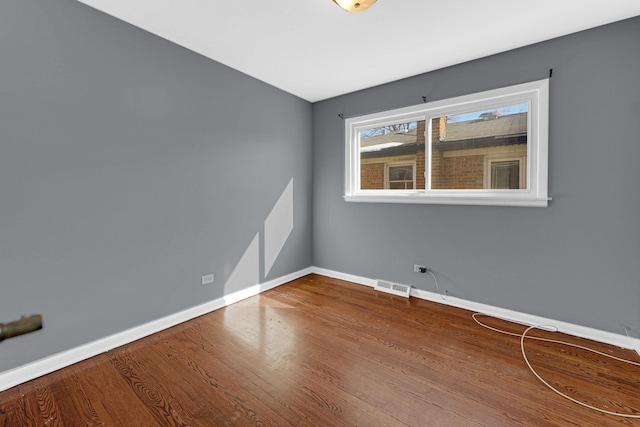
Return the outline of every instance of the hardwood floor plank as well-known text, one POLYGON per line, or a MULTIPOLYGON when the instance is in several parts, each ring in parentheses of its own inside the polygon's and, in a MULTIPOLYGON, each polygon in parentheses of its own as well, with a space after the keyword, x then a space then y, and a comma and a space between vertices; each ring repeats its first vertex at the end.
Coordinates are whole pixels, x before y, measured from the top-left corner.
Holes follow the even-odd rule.
POLYGON ((35 404, 35 398, 33 403, 28 400, 23 393, 24 388, 30 388, 30 385, 24 384, 8 390, 4 392, 0 393, 0 423, 3 427, 14 426, 32 426, 36 425, 36 419, 40 417, 35 404))
POLYGON ((180 406, 183 402, 176 403, 168 399, 171 394, 164 385, 159 383, 152 372, 145 367, 148 360, 148 356, 146 352, 138 352, 132 355, 129 351, 121 349, 119 352, 111 351, 106 355, 116 368, 120 375, 134 392, 138 398, 151 413, 154 417, 159 425, 184 426, 189 426, 188 422, 179 415, 182 411, 180 406))
MULTIPOLYGON (((59 412, 57 408, 53 408, 55 405, 52 400, 48 389, 44 386, 42 379, 37 379, 25 386, 20 387, 22 393, 25 399, 32 406, 31 410, 25 412, 30 425, 60 425, 60 421, 58 417, 59 412)), ((54 384, 55 380, 49 383, 54 384)), ((52 377, 56 374, 54 373, 52 377)))
POLYGON ((165 378, 174 378, 177 374, 181 379, 181 383, 176 385, 175 389, 183 393, 185 398, 198 409, 190 411, 192 420, 201 422, 205 425, 211 422, 211 408, 215 408, 217 412, 216 417, 225 420, 236 420, 241 418, 252 424, 269 426, 278 425, 287 425, 283 418, 276 412, 263 404, 262 400, 257 399, 244 388, 236 386, 231 388, 224 385, 232 383, 239 377, 236 372, 231 373, 220 366, 220 359, 193 357, 194 351, 201 357, 203 342, 193 342, 193 334, 188 342, 176 336, 172 341, 163 340, 152 347, 157 356, 157 367, 162 371, 165 378), (170 367, 170 373, 162 367, 170 367), (195 343, 195 349, 188 346, 195 343), (210 402, 217 402, 214 407, 210 402))
MULTIPOLYGON (((473 321, 470 312, 427 301, 379 293, 370 288, 316 275, 308 276, 30 382, 0 393, 0 426, 80 425, 135 426, 456 426, 640 426, 640 421, 607 415, 579 406, 550 391, 529 371, 521 355, 519 339, 483 328, 473 321)), ((640 368, 564 345, 528 340, 524 344, 533 367, 555 387, 580 400, 608 410, 632 413, 640 412, 640 368)), ((531 335, 585 345, 607 353, 639 360, 635 353, 574 337, 536 330, 531 335)), ((484 323, 520 334, 526 328, 497 319, 483 318, 484 323)))
POLYGON ((180 340, 181 345, 196 344, 196 351, 207 357, 202 367, 208 372, 206 382, 212 386, 221 388, 220 393, 226 394, 230 392, 225 384, 234 384, 233 389, 238 389, 242 394, 241 398, 248 401, 255 399, 265 404, 275 413, 293 425, 299 425, 305 418, 304 414, 299 413, 289 404, 290 398, 281 398, 280 393, 287 390, 285 378, 270 384, 268 374, 259 371, 257 376, 253 370, 256 364, 250 360, 246 360, 243 356, 244 348, 236 346, 232 339, 217 331, 208 324, 204 322, 196 327, 190 328, 180 340), (265 390, 264 383, 270 386, 265 390))
MULTIPOLYGON (((400 345, 394 341, 394 334, 398 331, 386 331, 388 336, 382 339, 380 335, 383 331, 377 330, 372 334, 367 332, 366 327, 357 327, 356 323, 351 323, 354 332, 352 337, 344 337, 339 333, 335 339, 345 339, 345 345, 352 344, 357 340, 360 346, 365 345, 369 352, 358 355, 357 360, 376 360, 377 364, 372 370, 376 370, 380 372, 392 372, 400 370, 399 374, 394 374, 393 381, 397 381, 403 375, 407 381, 411 380, 414 382, 409 386, 414 387, 418 386, 412 378, 420 378, 420 375, 413 375, 412 370, 421 367, 423 363, 429 363, 435 360, 441 365, 436 369, 427 368, 421 375, 435 374, 440 376, 429 379, 432 389, 434 384, 441 384, 445 382, 453 382, 455 386, 459 385, 456 371, 450 369, 446 361, 440 362, 441 356, 436 359, 431 358, 427 359, 417 351, 412 351, 405 345, 400 345), (439 374, 443 369, 447 372, 443 375, 439 374), (411 357, 414 361, 407 361, 407 357, 411 357)), ((437 395, 447 395, 450 391, 437 385, 437 395)), ((330 310, 325 308, 322 315, 328 314, 330 318, 335 318, 330 310)), ((467 402, 462 408, 467 408, 471 402, 467 402)), ((459 394, 459 388, 452 393, 459 394)))
MULTIPOLYGON (((127 382, 121 378, 117 371, 104 354, 79 363, 82 367, 75 376, 79 388, 92 407, 99 421, 97 425, 126 425, 133 422, 139 425, 155 425, 155 420, 147 408, 140 404, 137 396, 128 386, 127 382)), ((95 425, 88 420, 83 420, 88 425, 95 425)))
MULTIPOLYGON (((460 375, 459 368, 455 365, 460 359, 451 356, 451 346, 440 344, 435 346, 427 344, 426 347, 416 348, 411 352, 406 343, 402 349, 389 337, 382 339, 377 332, 371 336, 369 345, 378 345, 379 350, 370 354, 370 358, 379 358, 379 363, 383 369, 399 369, 405 374, 413 378, 425 378, 429 381, 424 384, 431 384, 439 393, 447 395, 451 393, 458 396, 457 400, 460 400, 461 387, 466 383, 465 375, 460 375), (396 366, 388 366, 389 350, 396 350, 400 353, 394 362, 400 364, 396 366), (447 354, 435 353, 431 350, 438 347, 441 351, 444 346, 447 354), (431 351, 431 354, 421 354, 425 350, 431 351), (408 354, 413 360, 405 360, 408 354)), ((458 407, 466 409, 473 406, 472 402, 467 401, 465 405, 455 405, 453 411, 458 407)), ((467 397, 477 394, 477 390, 471 390, 467 397)), ((492 419, 489 423, 494 424, 499 420, 492 419)), ((412 341, 420 342, 419 338, 412 341)))
MULTIPOLYGON (((388 357, 384 356, 381 366, 376 367, 377 371, 384 372, 384 369, 389 368, 393 369, 397 367, 393 365, 392 362, 390 366, 387 362, 388 357)), ((388 343, 383 343, 383 351, 388 353, 389 348, 388 347, 388 343)), ((357 360, 365 360, 367 355, 363 354, 355 358, 357 360)), ((415 382, 408 384, 409 390, 416 387, 415 382)), ((413 413, 411 411, 402 411, 404 415, 413 413)), ((335 316, 331 316, 332 313, 325 311, 324 313, 331 315, 327 316, 332 318, 335 316)), ((454 410, 452 410, 449 415, 450 417, 454 416, 454 410)), ((397 399, 396 397, 395 401, 405 401, 402 399, 397 399)), ((357 335, 363 335, 360 330, 357 335)), ((394 349, 397 349, 397 346, 390 346, 394 349)), ((393 381, 397 381, 397 377, 391 380, 393 381)), ((463 408, 467 408, 468 405, 464 405, 463 408)), ((361 390, 366 387, 360 387, 361 390)), ((416 422, 414 419, 410 422, 416 422)), ((379 339, 377 343, 381 343, 379 339)), ((469 419, 468 415, 465 419, 469 419)), ((326 317, 323 313, 323 317, 326 317)), ((492 422, 496 422, 493 419, 492 422)), ((447 394, 446 390, 444 393, 447 394)), ((392 395, 388 397, 393 397, 392 395)), ((442 394, 442 391, 439 393, 442 394)))
MULTIPOLYGON (((239 373, 251 373, 253 378, 263 378, 268 384, 279 384, 277 392, 280 396, 279 400, 287 400, 300 407, 307 407, 314 419, 319 421, 316 425, 336 425, 341 423, 344 413, 348 413, 355 417, 361 412, 371 413, 375 414, 380 422, 373 425, 382 425, 382 420, 388 425, 400 425, 397 421, 373 407, 365 411, 357 408, 360 403, 353 403, 353 396, 345 394, 310 377, 301 361, 309 359, 316 350, 312 345, 307 348, 296 348, 289 353, 282 356, 278 355, 278 350, 271 350, 265 358, 267 370, 262 363, 257 365, 246 359, 234 357, 226 360, 225 364, 232 366, 239 373)), ((247 351, 246 336, 243 341, 232 334, 224 337, 223 343, 224 347, 232 349, 235 354, 241 354, 247 351)), ((250 331, 245 329, 245 334, 250 331)))

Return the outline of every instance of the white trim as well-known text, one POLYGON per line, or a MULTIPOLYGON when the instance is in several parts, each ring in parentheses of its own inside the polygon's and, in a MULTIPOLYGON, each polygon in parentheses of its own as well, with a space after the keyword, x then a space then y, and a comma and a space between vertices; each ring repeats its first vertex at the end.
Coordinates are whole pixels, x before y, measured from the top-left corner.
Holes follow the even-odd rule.
POLYGON ((348 202, 445 204, 460 205, 528 206, 537 207, 547 207, 549 199, 548 194, 548 135, 549 79, 540 80, 408 107, 355 117, 345 120, 345 186, 344 199, 348 202), (433 118, 528 101, 529 106, 527 118, 528 122, 527 188, 516 190, 453 190, 431 189, 431 122, 433 118), (410 121, 425 120, 427 129, 425 141, 426 181, 426 189, 420 191, 402 190, 389 191, 379 190, 362 190, 360 180, 360 157, 359 148, 360 131, 375 126, 382 126, 386 124, 410 121))
POLYGON ((312 273, 332 278, 334 278, 359 284, 375 288, 377 282, 378 281, 374 279, 370 279, 359 276, 339 272, 327 269, 316 267, 311 267, 311 271, 312 273))
MULTIPOLYGON (((123 345, 127 344, 205 314, 312 273, 339 279, 374 288, 377 280, 317 267, 309 267, 285 276, 235 292, 226 296, 103 338, 0 373, 0 392, 123 345)), ((560 332, 605 343, 632 350, 640 348, 640 339, 546 318, 448 296, 444 302, 439 294, 411 287, 411 296, 426 300, 472 311, 479 312, 528 325, 554 325, 560 332)))
MULTIPOLYGON (((533 198, 529 195, 525 194, 526 197, 516 197, 516 194, 509 194, 510 197, 502 197, 499 199, 485 197, 480 193, 470 196, 465 194, 457 197, 451 195, 441 196, 431 195, 427 198, 422 194, 412 194, 380 194, 352 195, 344 196, 344 200, 348 202, 377 203, 394 203, 417 204, 435 204, 458 205, 510 206, 531 207, 548 207, 548 202, 553 198, 533 198)), ((402 190, 394 190, 399 192, 402 190)))
POLYGON ((61 352, 10 370, 0 373, 0 392, 23 383, 47 374, 115 348, 124 345, 192 319, 211 312, 278 286, 312 273, 313 268, 309 267, 267 282, 249 287, 217 299, 147 323, 114 334, 61 352))
MULTIPOLYGON (((640 339, 561 321, 502 308, 449 296, 445 300, 437 293, 422 290, 412 287, 410 296, 467 310, 486 314, 529 326, 553 325, 561 332, 578 337, 584 338, 632 350, 635 350, 640 347, 640 339)), ((314 273, 375 288, 376 280, 315 267, 310 270, 314 273)))

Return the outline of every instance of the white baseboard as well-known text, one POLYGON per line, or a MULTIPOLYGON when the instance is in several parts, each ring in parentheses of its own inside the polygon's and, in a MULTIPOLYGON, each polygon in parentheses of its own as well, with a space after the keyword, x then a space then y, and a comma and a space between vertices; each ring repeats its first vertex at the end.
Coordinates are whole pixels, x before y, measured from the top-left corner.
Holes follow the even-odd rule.
POLYGON ((44 358, 4 372, 0 372, 0 391, 5 390, 94 356, 153 334, 197 317, 206 314, 306 275, 312 273, 312 268, 307 268, 258 285, 252 286, 217 299, 141 325, 44 358))
MULTIPOLYGON (((417 298, 485 314, 529 326, 553 326, 560 332, 632 350, 640 349, 640 339, 561 321, 524 313, 449 296, 444 301, 440 294, 413 288, 410 295, 417 298)), ((312 267, 312 272, 317 274, 352 282, 371 287, 375 286, 376 280, 338 272, 322 268, 312 267)))
MULTIPOLYGON (((145 337, 255 295, 311 273, 339 279, 375 288, 376 280, 316 267, 310 267, 258 285, 252 286, 217 299, 109 336, 53 355, 7 371, 0 372, 0 392, 102 353, 145 337)), ((439 294, 412 288, 410 296, 486 314, 526 325, 553 325, 561 332, 629 349, 640 349, 640 339, 625 336, 565 322, 492 306, 449 296, 444 301, 439 294)))

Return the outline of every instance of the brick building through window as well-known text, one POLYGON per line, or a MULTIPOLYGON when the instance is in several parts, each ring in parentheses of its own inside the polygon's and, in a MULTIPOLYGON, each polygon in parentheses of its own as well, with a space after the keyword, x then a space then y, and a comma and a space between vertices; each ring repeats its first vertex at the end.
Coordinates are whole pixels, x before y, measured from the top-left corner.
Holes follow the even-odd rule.
MULTIPOLYGON (((526 177, 528 126, 528 115, 527 111, 504 115, 499 111, 483 111, 473 116, 432 118, 431 123, 431 189, 455 190, 500 189, 527 189, 526 177)), ((360 135, 360 186, 362 190, 398 189, 411 190, 424 190, 426 185, 425 174, 426 160, 425 134, 426 126, 423 120, 394 126, 379 127, 360 135), (404 179, 397 179, 401 171, 404 179), (409 179, 410 170, 413 176, 409 179)))

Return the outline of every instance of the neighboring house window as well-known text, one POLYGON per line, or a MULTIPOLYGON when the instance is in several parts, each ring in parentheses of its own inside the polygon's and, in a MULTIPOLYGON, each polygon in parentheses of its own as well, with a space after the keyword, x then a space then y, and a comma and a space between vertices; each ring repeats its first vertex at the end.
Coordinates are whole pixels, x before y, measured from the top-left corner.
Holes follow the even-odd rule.
POLYGON ((494 90, 350 119, 346 119, 346 164, 345 197, 346 201, 532 206, 547 206, 548 94, 548 79, 494 90))
POLYGON ((520 161, 516 160, 506 161, 492 161, 490 169, 491 185, 487 188, 496 189, 520 189, 525 188, 520 181, 520 161))
POLYGON ((483 185, 485 189, 494 189, 498 190, 515 189, 526 189, 526 157, 514 158, 496 158, 486 157, 485 164, 483 185))
POLYGON ((413 190, 415 187, 415 166, 412 162, 411 164, 386 164, 385 177, 385 188, 392 190, 413 190))

